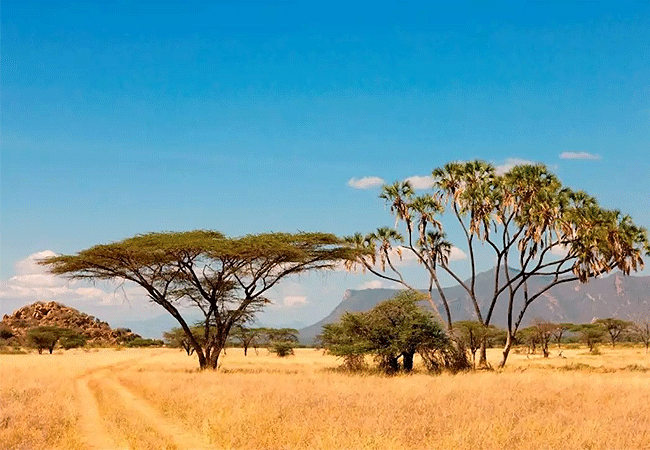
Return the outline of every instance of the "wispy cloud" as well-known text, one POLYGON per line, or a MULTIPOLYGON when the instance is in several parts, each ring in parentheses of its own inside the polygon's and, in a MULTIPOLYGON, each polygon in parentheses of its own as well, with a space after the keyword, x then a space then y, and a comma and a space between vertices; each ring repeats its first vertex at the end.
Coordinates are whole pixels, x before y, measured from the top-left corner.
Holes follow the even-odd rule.
POLYGON ((138 297, 144 297, 137 287, 131 283, 118 284, 105 290, 86 282, 74 280, 69 280, 63 277, 50 274, 45 267, 38 264, 39 259, 57 255, 48 249, 31 255, 15 263, 16 275, 6 280, 0 280, 0 299, 5 299, 25 304, 36 301, 54 301, 63 302, 67 304, 71 302, 81 302, 93 305, 108 305, 123 304, 125 295, 129 298, 138 297))
POLYGON ((416 176, 418 175, 409 177, 404 181, 408 181, 414 189, 427 189, 432 187, 434 181, 431 176, 416 176))
POLYGON ((566 151, 560 154, 560 159, 571 159, 594 160, 598 160, 602 158, 598 155, 583 151, 580 152, 566 151))
POLYGON ((495 166, 496 174, 501 175, 507 172, 514 167, 518 165, 527 165, 536 164, 535 162, 528 160, 520 158, 507 158, 503 164, 495 166))
POLYGON ((384 287, 384 283, 380 280, 371 280, 363 283, 359 285, 356 289, 360 290, 367 289, 379 289, 384 287))
POLYGON ((307 304, 307 298, 304 296, 287 296, 283 298, 283 305, 287 307, 293 307, 307 304))
POLYGON ((373 176, 369 176, 358 179, 354 178, 350 179, 347 184, 351 187, 357 189, 368 189, 377 186, 382 185, 386 182, 381 178, 373 176))

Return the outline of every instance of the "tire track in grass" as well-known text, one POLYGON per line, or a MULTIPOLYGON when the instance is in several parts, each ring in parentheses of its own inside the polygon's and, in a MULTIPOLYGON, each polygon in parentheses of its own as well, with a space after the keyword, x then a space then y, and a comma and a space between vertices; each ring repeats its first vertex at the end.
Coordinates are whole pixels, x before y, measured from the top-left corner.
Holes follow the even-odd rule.
POLYGON ((136 413, 145 420, 148 425, 159 434, 167 437, 171 439, 179 450, 196 450, 203 449, 207 450, 212 448, 204 437, 187 431, 186 429, 165 417, 144 399, 136 395, 109 374, 106 372, 100 372, 97 379, 102 384, 118 394, 123 404, 130 410, 136 413))
POLYGON ((107 432, 100 413, 97 400, 91 391, 88 385, 89 379, 86 377, 76 379, 75 384, 79 409, 80 413, 79 428, 81 435, 81 439, 89 450, 107 450, 126 449, 127 447, 123 445, 119 445, 107 432))

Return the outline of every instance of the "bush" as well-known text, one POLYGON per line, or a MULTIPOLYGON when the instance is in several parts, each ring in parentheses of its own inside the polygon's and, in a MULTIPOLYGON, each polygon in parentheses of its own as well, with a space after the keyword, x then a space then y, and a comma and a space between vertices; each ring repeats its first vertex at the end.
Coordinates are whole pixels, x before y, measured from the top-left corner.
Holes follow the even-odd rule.
POLYGON ((71 333, 61 337, 59 341, 61 347, 67 350, 82 347, 86 345, 86 340, 84 336, 80 334, 75 333, 71 333))
POLYGON ((4 326, 3 326, 1 327, 0 328, 0 339, 7 340, 13 337, 14 337, 12 330, 4 326))
POLYGON ((126 343, 126 346, 131 348, 140 347, 160 347, 164 345, 164 342, 161 340, 141 338, 136 338, 126 343))
POLYGON ((285 341, 281 341, 277 342, 274 342, 269 350, 274 353, 279 357, 286 357, 294 354, 293 344, 289 342, 285 341))

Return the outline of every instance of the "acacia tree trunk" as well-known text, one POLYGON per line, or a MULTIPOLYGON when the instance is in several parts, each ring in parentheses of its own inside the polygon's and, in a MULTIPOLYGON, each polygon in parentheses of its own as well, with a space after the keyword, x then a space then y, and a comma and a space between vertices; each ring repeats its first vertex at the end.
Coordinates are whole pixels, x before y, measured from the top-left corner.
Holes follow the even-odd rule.
POLYGON ((413 368, 414 352, 409 352, 407 353, 403 353, 403 367, 405 372, 411 372, 413 368))
POLYGON ((511 333, 508 333, 505 346, 503 350, 503 356, 501 362, 500 361, 498 368, 502 368, 505 366, 509 353, 514 341, 514 338, 511 333))
POLYGON ((487 356, 486 352, 487 346, 487 337, 483 337, 481 340, 481 343, 479 351, 479 361, 478 365, 480 368, 484 368, 489 366, 487 362, 487 356))

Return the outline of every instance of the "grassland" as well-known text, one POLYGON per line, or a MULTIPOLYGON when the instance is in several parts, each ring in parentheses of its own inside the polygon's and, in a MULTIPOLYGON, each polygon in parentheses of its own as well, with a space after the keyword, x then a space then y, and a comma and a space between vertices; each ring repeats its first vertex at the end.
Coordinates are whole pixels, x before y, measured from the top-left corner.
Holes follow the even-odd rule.
POLYGON ((560 358, 555 351, 549 359, 521 354, 513 354, 505 371, 432 376, 421 373, 392 377, 345 374, 332 369, 338 365, 337 359, 312 349, 299 349, 294 357, 281 359, 264 351, 244 357, 241 349, 229 349, 219 372, 197 372, 195 360, 174 349, 74 350, 47 355, 0 355, 0 449, 90 449, 94 448, 171 449, 415 449, 422 448, 485 449, 508 448, 545 449, 602 448, 633 449, 650 447, 650 356, 639 348, 601 348, 601 355, 591 355, 584 349, 565 350, 560 358))

